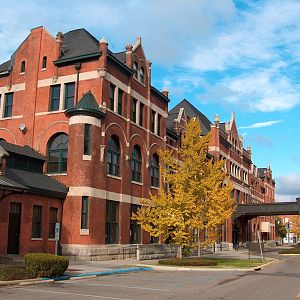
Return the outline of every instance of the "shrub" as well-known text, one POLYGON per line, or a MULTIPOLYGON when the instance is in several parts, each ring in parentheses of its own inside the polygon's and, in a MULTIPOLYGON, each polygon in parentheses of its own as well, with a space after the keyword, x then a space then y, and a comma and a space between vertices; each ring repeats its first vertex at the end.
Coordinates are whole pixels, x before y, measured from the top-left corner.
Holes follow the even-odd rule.
POLYGON ((179 259, 173 258, 175 259, 167 259, 159 260, 158 263, 164 265, 187 266, 215 266, 217 265, 217 261, 206 258, 187 258, 179 259))
POLYGON ((189 248, 185 247, 182 249, 182 255, 185 256, 189 256, 191 254, 191 250, 189 248))
POLYGON ((24 256, 25 260, 25 266, 27 271, 34 275, 38 277, 53 277, 62 275, 68 268, 69 262, 67 258, 51 254, 41 253, 29 253, 24 256))
POLYGON ((35 277, 27 271, 24 267, 20 266, 1 266, 0 264, 0 281, 7 281, 14 280, 29 279, 35 277))

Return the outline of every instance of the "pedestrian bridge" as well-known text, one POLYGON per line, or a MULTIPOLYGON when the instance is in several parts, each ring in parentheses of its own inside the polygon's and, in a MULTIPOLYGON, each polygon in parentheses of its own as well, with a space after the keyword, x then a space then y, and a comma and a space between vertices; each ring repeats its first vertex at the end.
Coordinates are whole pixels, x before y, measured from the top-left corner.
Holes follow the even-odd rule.
POLYGON ((280 202, 260 204, 237 204, 237 206, 236 210, 233 214, 233 219, 235 219, 241 217, 245 217, 249 219, 254 218, 258 216, 266 216, 289 215, 300 215, 300 196, 298 199, 297 197, 295 202, 280 202))

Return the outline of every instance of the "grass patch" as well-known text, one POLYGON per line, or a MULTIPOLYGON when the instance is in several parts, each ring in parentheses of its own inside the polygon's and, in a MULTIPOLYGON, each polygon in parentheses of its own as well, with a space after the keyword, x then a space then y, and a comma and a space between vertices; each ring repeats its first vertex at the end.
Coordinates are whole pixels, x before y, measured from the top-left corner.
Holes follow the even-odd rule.
POLYGON ((261 259, 244 259, 222 258, 208 258, 202 257, 204 258, 184 258, 180 260, 181 259, 169 259, 159 260, 159 264, 165 265, 180 266, 207 266, 219 268, 246 268, 255 267, 261 265, 262 263, 261 259))
POLYGON ((293 248, 286 249, 279 251, 279 254, 300 254, 300 244, 297 244, 293 246, 293 248))
POLYGON ((30 279, 35 277, 29 272, 24 268, 26 267, 18 266, 0 266, 0 281, 20 280, 25 279, 30 279))

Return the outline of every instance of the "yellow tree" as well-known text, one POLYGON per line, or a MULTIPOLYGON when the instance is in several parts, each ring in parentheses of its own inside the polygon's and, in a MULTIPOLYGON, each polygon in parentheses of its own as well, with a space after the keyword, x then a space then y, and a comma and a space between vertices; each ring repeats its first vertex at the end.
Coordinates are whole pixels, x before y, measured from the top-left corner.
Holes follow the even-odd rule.
POLYGON ((150 195, 150 199, 145 199, 141 200, 142 207, 133 217, 144 229, 154 236, 161 236, 170 239, 174 243, 180 246, 189 245, 193 242, 193 234, 195 229, 205 231, 210 238, 210 242, 216 241, 216 228, 225 222, 230 216, 234 209, 234 203, 230 196, 232 188, 224 171, 222 170, 223 162, 215 161, 211 158, 208 158, 207 150, 210 139, 210 134, 201 137, 200 123, 198 119, 193 119, 187 125, 185 134, 182 141, 182 146, 179 152, 179 159, 174 156, 172 152, 168 150, 160 151, 161 179, 165 186, 162 185, 157 195, 150 195), (167 185, 170 189, 164 189, 167 185))
POLYGON ((291 220, 292 225, 291 232, 295 234, 297 239, 298 240, 300 236, 300 216, 298 215, 296 216, 291 216, 290 220, 291 220))

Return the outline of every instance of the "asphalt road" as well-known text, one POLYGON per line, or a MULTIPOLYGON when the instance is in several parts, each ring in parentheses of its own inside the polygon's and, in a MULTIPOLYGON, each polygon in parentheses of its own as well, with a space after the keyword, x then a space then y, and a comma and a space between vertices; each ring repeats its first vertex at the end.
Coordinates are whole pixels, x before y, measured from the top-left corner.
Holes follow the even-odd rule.
POLYGON ((117 299, 115 300, 140 299, 144 300, 151 299, 202 299, 209 300, 226 299, 230 300, 239 299, 245 300, 250 299, 267 299, 273 300, 280 299, 284 300, 300 298, 300 257, 290 256, 272 265, 266 269, 258 272, 224 271, 149 271, 119 275, 106 276, 93 279, 85 279, 77 281, 65 281, 53 284, 42 284, 34 286, 24 286, 4 287, 0 288, 0 299, 20 299, 24 300, 45 299, 62 299, 66 300, 70 299, 74 300, 81 299, 117 299))

